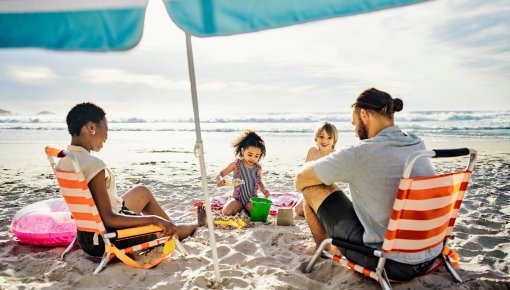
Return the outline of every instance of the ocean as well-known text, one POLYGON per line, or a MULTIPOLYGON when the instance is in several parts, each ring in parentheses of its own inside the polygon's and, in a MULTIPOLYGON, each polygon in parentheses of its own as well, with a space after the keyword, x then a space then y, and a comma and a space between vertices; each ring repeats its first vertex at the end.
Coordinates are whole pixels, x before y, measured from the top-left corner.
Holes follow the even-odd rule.
MULTIPOLYGON (((510 111, 416 111, 414 112, 400 112, 395 114, 396 124, 406 131, 410 131, 423 136, 446 137, 474 137, 510 138, 510 111)), ((237 132, 244 129, 251 129, 261 133, 278 134, 311 134, 319 122, 326 120, 336 125, 340 133, 352 131, 350 112, 294 113, 284 113, 253 114, 249 116, 242 115, 217 118, 203 118, 201 122, 202 132, 237 132)), ((66 131, 65 117, 54 115, 15 115, 11 116, 0 116, 0 142, 12 142, 37 141, 44 133, 39 136, 33 132, 57 131, 66 131)), ((140 132, 144 131, 157 132, 186 132, 195 130, 193 119, 189 118, 171 119, 155 119, 133 116, 133 117, 109 119, 109 131, 140 132)))
MULTIPOLYGON (((357 142, 352 130, 350 112, 284 113, 255 113, 249 116, 233 115, 226 117, 204 117, 201 121, 202 135, 207 161, 220 167, 233 157, 230 143, 241 130, 252 129, 265 139, 268 153, 267 161, 276 162, 280 160, 296 160, 297 167, 305 157, 307 149, 314 144, 313 133, 319 122, 326 120, 336 125, 340 134, 337 148, 357 142)), ((109 118, 109 134, 107 144, 99 154, 117 166, 123 166, 144 160, 155 162, 165 159, 169 161, 195 162, 191 159, 196 138, 194 124, 192 118, 168 119, 155 119, 148 117, 133 116, 121 118, 109 118)), ((410 131, 427 140, 503 140, 510 140, 510 111, 415 111, 395 113, 395 122, 405 131, 410 131)), ((47 145, 66 147, 70 140, 65 123, 65 116, 52 115, 16 115, 0 116, 0 155, 1 160, 10 164, 20 159, 27 161, 33 160, 32 164, 40 164, 40 156, 44 157, 41 150, 47 145)))

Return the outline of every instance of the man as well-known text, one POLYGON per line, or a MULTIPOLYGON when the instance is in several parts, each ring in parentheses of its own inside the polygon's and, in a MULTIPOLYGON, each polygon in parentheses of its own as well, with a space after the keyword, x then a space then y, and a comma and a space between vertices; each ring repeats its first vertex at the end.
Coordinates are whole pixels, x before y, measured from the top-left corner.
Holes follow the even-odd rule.
MULTIPOLYGON (((355 133, 361 141, 358 145, 347 147, 317 161, 306 163, 296 176, 295 183, 296 189, 303 192, 305 217, 317 246, 326 238, 333 237, 376 248, 382 245, 399 182, 407 158, 412 152, 425 149, 425 145, 420 138, 411 133, 404 133, 394 123, 394 112, 402 111, 403 101, 397 98, 393 99, 388 93, 372 88, 362 92, 352 106, 352 122, 355 133), (350 200, 333 182, 341 182, 349 184, 350 200)), ((402 281, 410 279, 425 272, 441 252, 442 244, 434 248, 418 253, 389 253, 385 268, 389 278, 402 281)), ((377 258, 367 256, 351 250, 331 246, 330 250, 335 252, 339 251, 350 260, 365 267, 376 268, 377 258)), ((435 175, 434 171, 428 159, 418 159, 410 175, 414 177, 435 175)))

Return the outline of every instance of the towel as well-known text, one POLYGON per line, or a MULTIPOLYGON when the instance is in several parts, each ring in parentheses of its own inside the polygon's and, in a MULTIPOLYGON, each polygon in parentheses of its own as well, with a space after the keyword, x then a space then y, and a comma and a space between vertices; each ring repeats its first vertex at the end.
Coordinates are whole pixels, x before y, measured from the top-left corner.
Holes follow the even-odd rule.
MULTIPOLYGON (((270 211, 270 215, 277 216, 278 208, 283 207, 291 207, 296 204, 299 197, 299 192, 271 192, 269 199, 273 202, 270 211)), ((216 196, 211 198, 211 209, 214 211, 221 210, 227 202, 232 196, 232 192, 228 192, 222 196, 216 196)), ((264 197, 263 195, 259 195, 259 197, 264 197)))

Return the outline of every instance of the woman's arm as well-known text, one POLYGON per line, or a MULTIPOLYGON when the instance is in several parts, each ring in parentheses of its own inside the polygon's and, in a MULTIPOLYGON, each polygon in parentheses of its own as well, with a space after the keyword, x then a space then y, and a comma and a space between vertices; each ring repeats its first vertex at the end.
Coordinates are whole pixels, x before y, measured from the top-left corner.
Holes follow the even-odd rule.
POLYGON ((235 170, 235 162, 232 162, 225 168, 221 171, 218 174, 214 179, 218 187, 224 186, 226 183, 226 182, 223 178, 235 170))
POLYGON ((154 224, 164 229, 167 235, 172 236, 176 233, 177 229, 172 222, 154 215, 140 216, 128 216, 113 212, 106 187, 105 178, 105 170, 102 170, 89 181, 88 186, 105 227, 116 229, 144 226, 154 224))

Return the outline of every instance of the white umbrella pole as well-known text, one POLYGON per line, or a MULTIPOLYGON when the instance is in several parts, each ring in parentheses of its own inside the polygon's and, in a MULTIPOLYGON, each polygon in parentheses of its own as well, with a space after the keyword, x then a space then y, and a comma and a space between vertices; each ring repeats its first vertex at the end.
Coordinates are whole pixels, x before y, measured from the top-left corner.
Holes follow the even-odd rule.
POLYGON ((216 245, 214 227, 208 191, 208 186, 202 139, 201 135, 200 120, 199 115, 197 93, 193 57, 191 39, 191 35, 185 32, 186 38, 186 43, 189 73, 190 79, 192 100, 193 106, 196 137, 196 142, 194 150, 195 156, 199 158, 203 192, 206 211, 212 255, 214 267, 216 282, 220 282, 221 278, 220 277, 218 257, 216 245))

